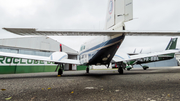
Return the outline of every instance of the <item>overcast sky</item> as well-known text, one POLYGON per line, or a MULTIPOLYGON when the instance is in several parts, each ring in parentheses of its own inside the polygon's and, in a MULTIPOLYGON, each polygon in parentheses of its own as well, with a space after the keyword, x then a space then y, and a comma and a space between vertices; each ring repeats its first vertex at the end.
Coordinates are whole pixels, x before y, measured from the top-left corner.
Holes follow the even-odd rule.
MULTIPOLYGON (((50 29, 73 29, 102 30, 104 27, 108 0, 0 0, 0 28, 6 27, 21 28, 29 28, 50 29)), ((125 23, 127 30, 156 31, 166 30, 169 31, 180 31, 180 0, 134 0, 134 20, 129 22, 125 23)), ((168 43, 171 37, 151 37, 145 36, 147 37, 126 37, 124 41, 119 50, 123 52, 133 52, 136 47, 138 53, 143 47, 143 52, 163 51, 168 43)), ((89 36, 87 37, 67 37, 60 36, 56 37, 50 37, 76 50, 79 50, 81 44, 85 42, 94 38, 89 36)), ((13 34, 2 29, 0 29, 1 38, 7 38, 22 37, 17 35, 13 34)), ((180 47, 179 40, 177 47, 180 47)))

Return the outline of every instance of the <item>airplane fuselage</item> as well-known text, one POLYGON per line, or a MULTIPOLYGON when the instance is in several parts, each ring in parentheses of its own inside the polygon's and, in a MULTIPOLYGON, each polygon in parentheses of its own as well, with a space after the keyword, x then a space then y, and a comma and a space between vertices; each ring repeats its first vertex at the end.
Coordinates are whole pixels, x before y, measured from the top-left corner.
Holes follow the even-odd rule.
POLYGON ((119 35, 109 36, 99 37, 99 38, 92 40, 82 45, 80 50, 79 59, 81 64, 90 65, 105 65, 110 63, 116 52, 124 39, 125 35, 123 34, 117 34, 119 35))

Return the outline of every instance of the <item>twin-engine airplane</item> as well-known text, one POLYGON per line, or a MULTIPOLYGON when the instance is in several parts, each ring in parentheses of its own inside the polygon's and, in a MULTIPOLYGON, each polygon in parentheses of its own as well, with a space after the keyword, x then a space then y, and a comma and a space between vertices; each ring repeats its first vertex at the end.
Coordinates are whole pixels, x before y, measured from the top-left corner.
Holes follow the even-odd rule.
MULTIPOLYGON (((20 35, 39 35, 52 36, 52 35, 59 36, 64 36, 62 35, 71 36, 93 36, 91 35, 98 36, 103 36, 91 41, 86 43, 82 45, 80 51, 79 56, 79 60, 73 60, 67 59, 67 54, 63 52, 57 52, 53 53, 50 57, 46 57, 34 56, 30 55, 16 54, 0 52, 1 57, 2 56, 7 56, 17 58, 21 58, 39 60, 50 61, 54 62, 58 64, 57 69, 59 65, 60 67, 58 71, 58 75, 61 75, 63 72, 63 68, 62 64, 82 64, 87 66, 86 72, 88 73, 89 71, 89 65, 108 65, 107 67, 108 67, 117 50, 120 46, 126 36, 180 36, 180 32, 136 32, 126 31, 125 28, 125 22, 129 21, 133 19, 133 4, 132 0, 109 0, 108 3, 107 15, 106 20, 106 24, 105 26, 106 30, 98 31, 84 31, 80 30, 72 31, 52 31, 48 30, 44 31, 31 28, 30 29, 26 28, 2 28, 10 32, 20 35)), ((123 68, 125 68, 125 65, 123 65, 123 61, 129 61, 127 60, 119 60, 119 65, 118 70, 120 74, 123 74, 123 68)), ((168 54, 178 52, 178 50, 168 50, 168 51, 161 53, 156 53, 150 55, 154 56, 162 54, 168 54)), ((132 60, 137 58, 131 58, 128 60, 132 60)), ((149 55, 146 56, 149 57, 149 55)))

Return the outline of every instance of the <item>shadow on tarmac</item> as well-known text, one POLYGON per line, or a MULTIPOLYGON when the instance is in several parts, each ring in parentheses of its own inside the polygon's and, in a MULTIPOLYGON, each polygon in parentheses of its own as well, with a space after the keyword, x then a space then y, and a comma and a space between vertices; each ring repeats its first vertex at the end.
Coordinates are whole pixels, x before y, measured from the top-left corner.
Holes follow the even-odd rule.
POLYGON ((73 71, 67 72, 69 71, 64 72, 64 74, 60 77, 58 77, 57 76, 56 73, 36 73, 20 74, 13 74, 7 75, 9 74, 1 75, 0 76, 0 80, 7 79, 22 79, 27 78, 25 79, 41 78, 53 78, 57 77, 58 79, 60 78, 73 77, 87 77, 85 76, 96 78, 101 78, 107 76, 115 76, 117 75, 122 76, 139 75, 139 74, 143 75, 147 75, 162 74, 167 74, 172 73, 170 74, 176 73, 180 73, 180 69, 151 69, 147 70, 136 70, 124 71, 124 74, 120 74, 116 71, 118 70, 110 70, 112 71, 104 70, 94 70, 90 71, 90 73, 89 74, 85 73, 87 71, 75 71, 71 72, 73 71))

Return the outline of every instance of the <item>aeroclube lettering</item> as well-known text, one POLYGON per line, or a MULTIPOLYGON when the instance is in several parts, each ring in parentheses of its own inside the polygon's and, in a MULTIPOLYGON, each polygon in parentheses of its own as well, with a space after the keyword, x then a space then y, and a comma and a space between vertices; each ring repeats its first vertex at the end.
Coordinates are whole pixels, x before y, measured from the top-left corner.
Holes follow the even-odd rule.
POLYGON ((27 59, 18 58, 6 57, 0 56, 0 64, 54 64, 53 62, 49 62, 47 61, 48 62, 44 61, 37 60, 27 59))

